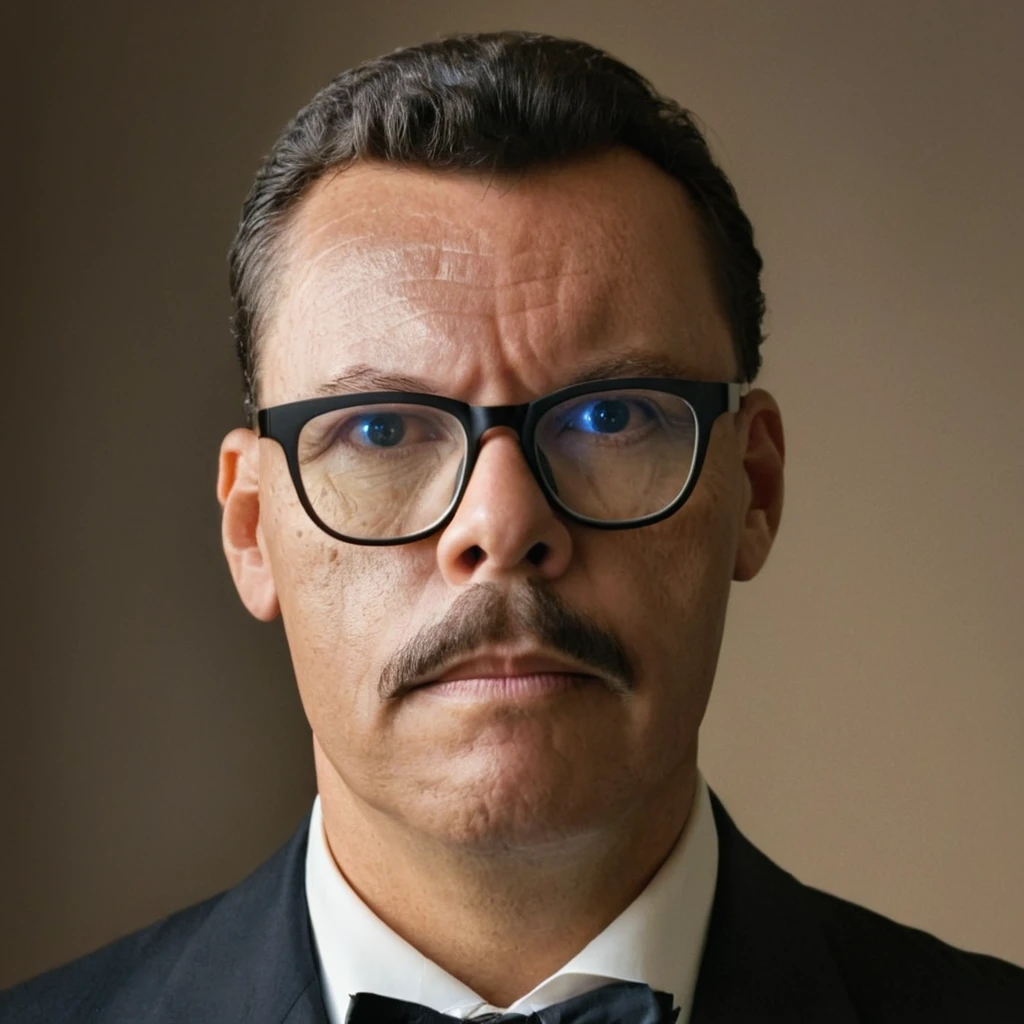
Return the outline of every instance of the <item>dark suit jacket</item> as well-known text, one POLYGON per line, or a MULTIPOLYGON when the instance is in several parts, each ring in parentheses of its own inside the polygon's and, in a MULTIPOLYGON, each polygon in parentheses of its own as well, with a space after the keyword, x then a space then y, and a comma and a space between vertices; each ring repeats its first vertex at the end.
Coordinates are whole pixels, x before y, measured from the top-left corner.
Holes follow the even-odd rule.
MULTIPOLYGON (((695 992, 691 1024, 741 1024, 746 1021, 806 1024, 887 1024, 965 1022, 972 1024, 1024 1023, 1024 970, 994 957, 958 950, 921 931, 891 921, 871 911, 805 885, 770 861, 740 833, 714 792, 712 802, 719 840, 719 870, 708 935, 695 992)), ((0 1023, 11 1024, 102 1022, 106 1024, 327 1024, 305 898, 304 869, 308 817, 285 847, 235 888, 0 995, 0 1023)))

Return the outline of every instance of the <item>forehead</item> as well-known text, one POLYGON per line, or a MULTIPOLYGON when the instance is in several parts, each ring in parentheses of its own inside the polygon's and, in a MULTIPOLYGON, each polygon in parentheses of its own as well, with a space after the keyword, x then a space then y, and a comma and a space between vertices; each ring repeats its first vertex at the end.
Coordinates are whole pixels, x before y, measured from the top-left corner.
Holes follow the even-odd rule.
POLYGON ((620 355, 672 364, 682 376, 731 379, 735 364, 728 331, 718 305, 697 219, 683 186, 638 155, 624 150, 511 178, 361 163, 319 180, 299 207, 283 237, 260 358, 260 402, 265 406, 321 394, 355 365, 406 376, 430 390, 484 405, 524 401, 569 382, 590 366, 620 355))

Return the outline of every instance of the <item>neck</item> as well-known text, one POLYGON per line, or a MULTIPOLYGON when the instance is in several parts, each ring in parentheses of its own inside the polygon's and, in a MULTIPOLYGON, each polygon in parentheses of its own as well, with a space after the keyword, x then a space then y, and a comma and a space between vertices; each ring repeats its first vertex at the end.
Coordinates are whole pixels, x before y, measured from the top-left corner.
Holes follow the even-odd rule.
POLYGON ((624 821, 586 835, 530 847, 466 850, 411 830, 402 823, 358 800, 332 771, 325 771, 318 751, 318 777, 325 833, 334 861, 354 891, 393 931, 492 1005, 505 1008, 562 967, 604 929, 638 896, 670 853, 686 823, 694 800, 697 771, 691 765, 684 779, 673 779, 665 792, 624 821))

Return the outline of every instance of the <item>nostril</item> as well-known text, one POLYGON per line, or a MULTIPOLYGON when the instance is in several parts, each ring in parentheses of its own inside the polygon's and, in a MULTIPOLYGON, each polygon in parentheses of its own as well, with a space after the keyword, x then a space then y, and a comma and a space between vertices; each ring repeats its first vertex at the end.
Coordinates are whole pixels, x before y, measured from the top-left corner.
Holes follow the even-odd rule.
POLYGON ((478 545, 473 545, 464 552, 464 559, 470 568, 476 568, 483 559, 484 555, 482 548, 478 545))
POLYGON ((539 566, 544 560, 548 553, 548 546, 542 542, 538 542, 530 548, 526 556, 528 561, 535 566, 539 566))

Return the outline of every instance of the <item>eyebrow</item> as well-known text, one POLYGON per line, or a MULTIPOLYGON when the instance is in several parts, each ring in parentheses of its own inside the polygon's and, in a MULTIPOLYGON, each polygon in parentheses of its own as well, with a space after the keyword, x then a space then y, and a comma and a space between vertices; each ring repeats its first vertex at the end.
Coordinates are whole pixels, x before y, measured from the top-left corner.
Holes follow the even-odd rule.
MULTIPOLYGON (((380 370, 368 364, 356 364, 316 387, 314 394, 317 398, 368 391, 386 391, 417 392, 442 395, 447 392, 435 382, 422 377, 380 370)), ((644 353, 624 353, 590 364, 558 387, 563 387, 605 379, 636 377, 652 378, 656 377, 687 378, 681 367, 668 358, 644 353)))
POLYGON ((434 392, 429 381, 419 377, 381 371, 367 364, 356 364, 318 386, 314 391, 316 397, 329 397, 341 394, 356 393, 364 391, 387 391, 434 392))

